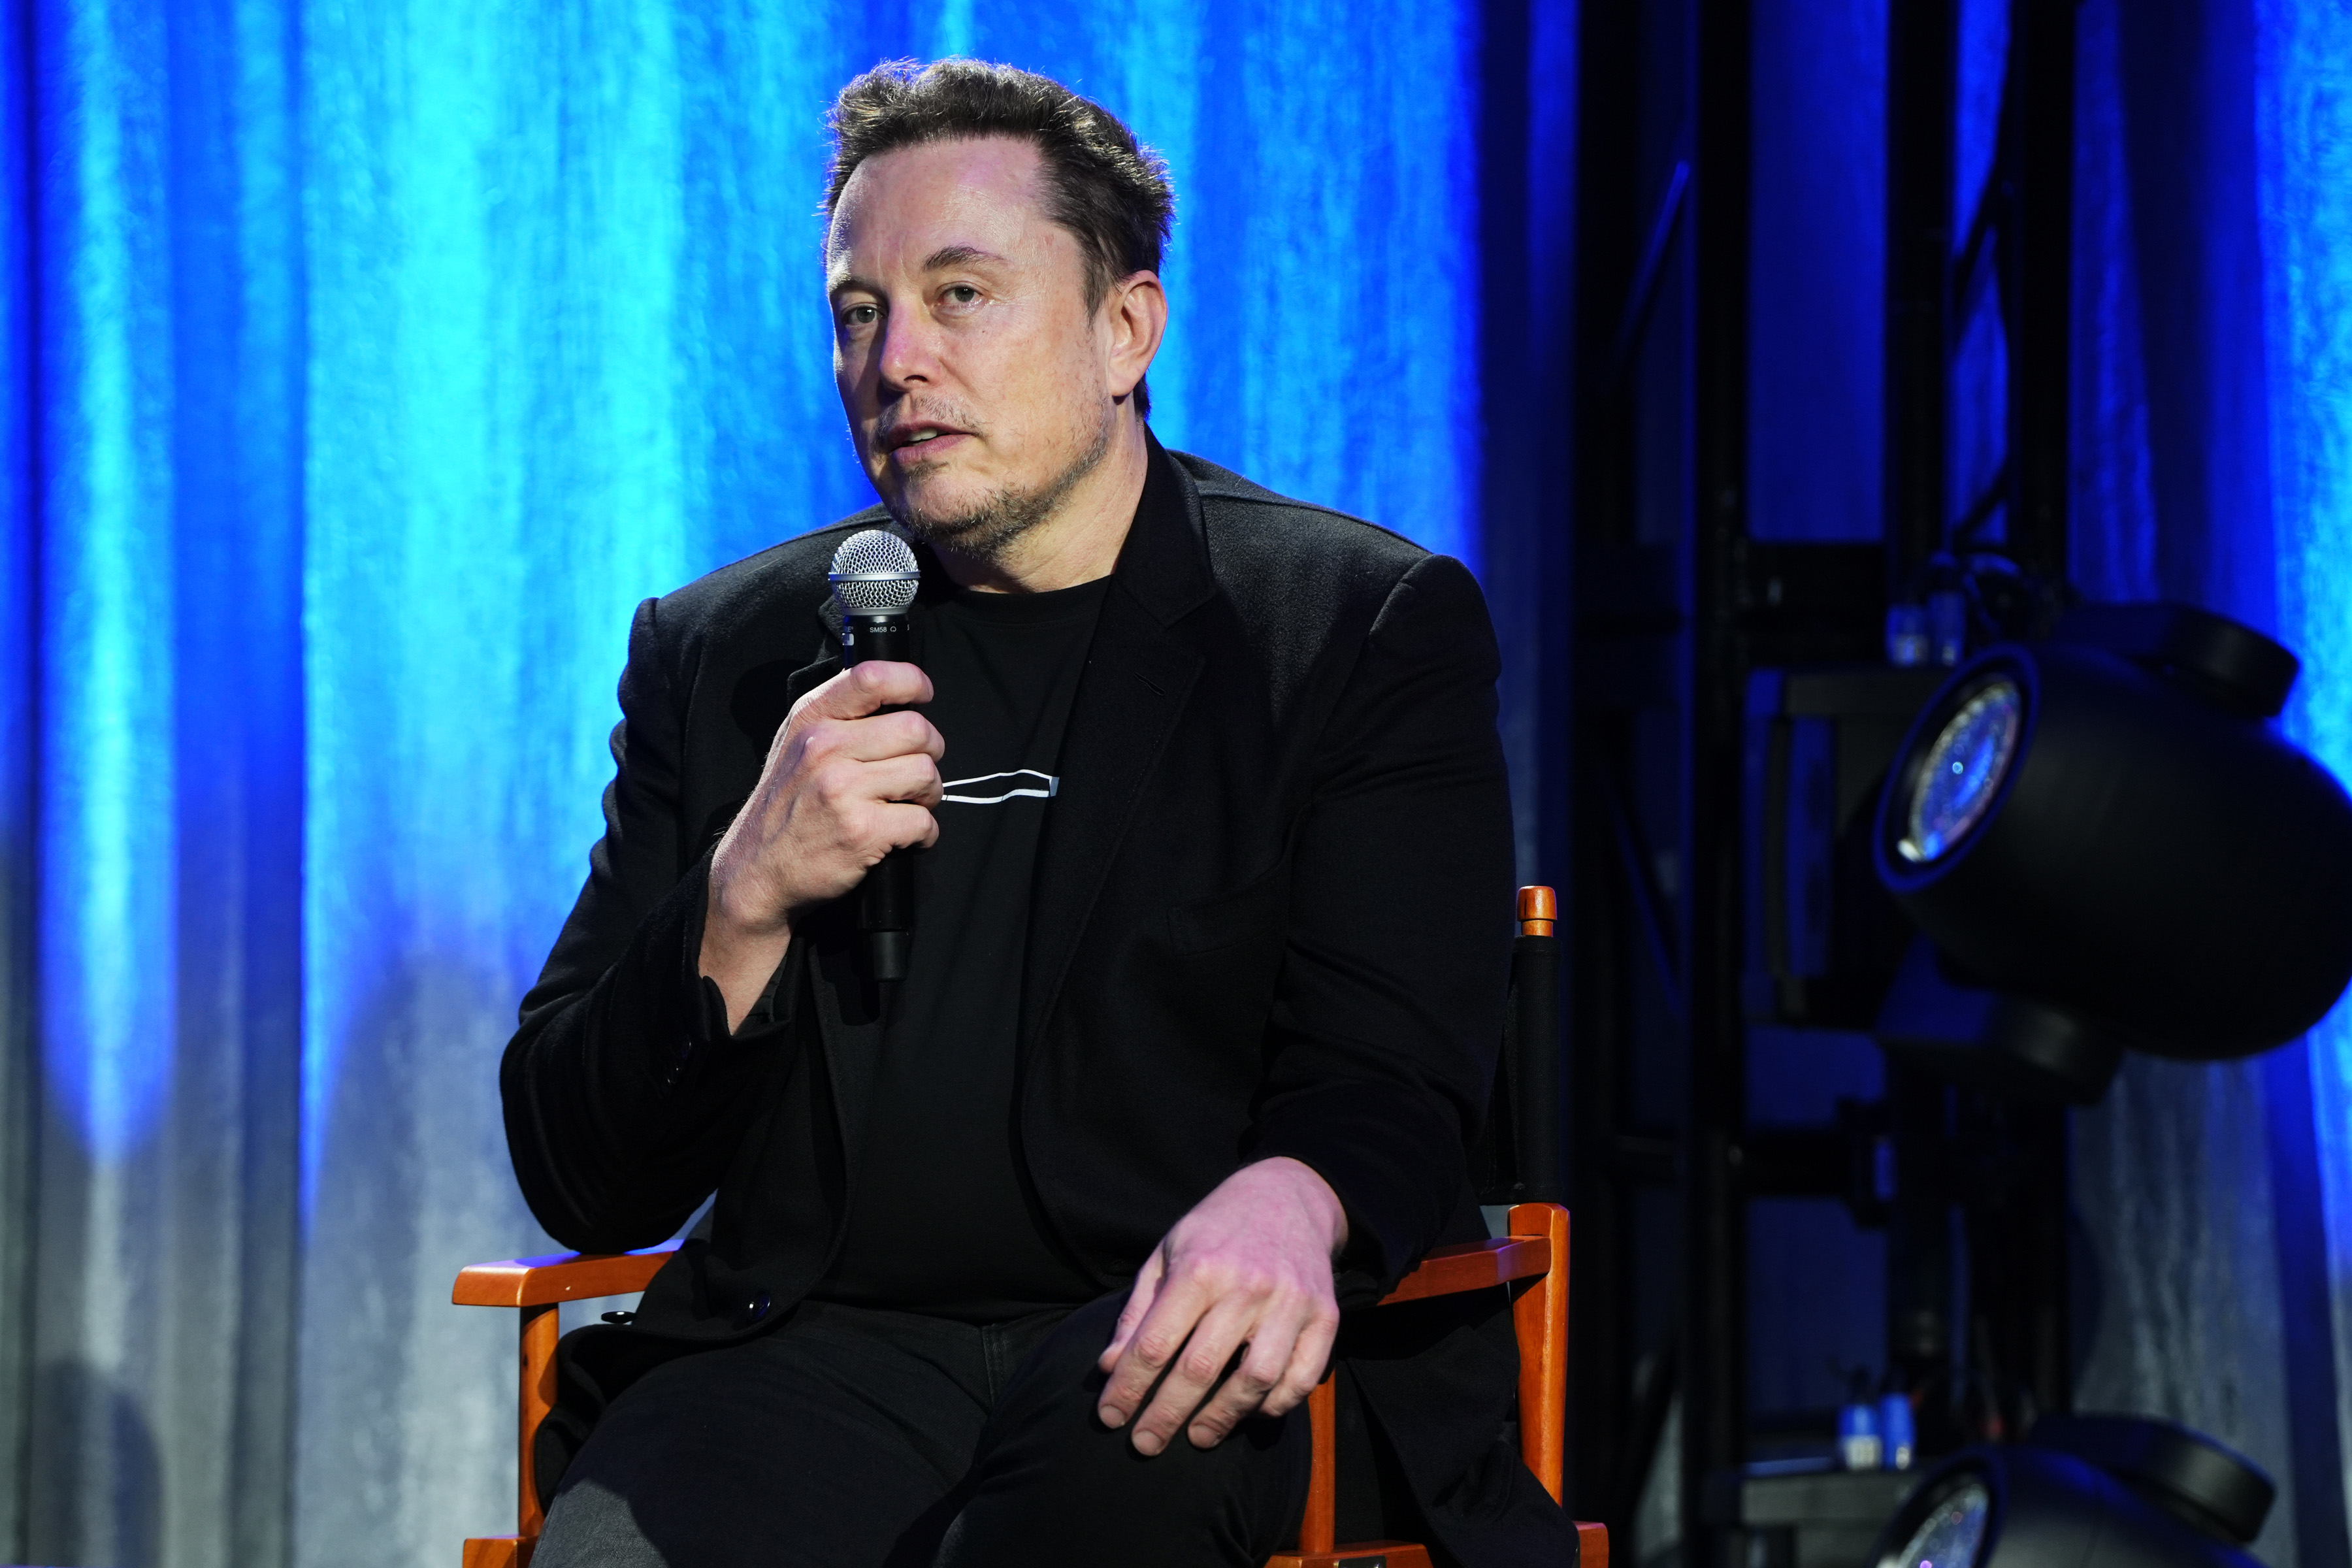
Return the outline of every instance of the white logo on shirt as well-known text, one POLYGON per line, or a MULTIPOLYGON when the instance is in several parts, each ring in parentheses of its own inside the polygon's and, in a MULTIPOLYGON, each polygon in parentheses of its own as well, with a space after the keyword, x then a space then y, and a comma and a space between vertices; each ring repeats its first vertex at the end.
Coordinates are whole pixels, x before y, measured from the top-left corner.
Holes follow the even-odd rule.
POLYGON ((1000 804, 1016 797, 1051 798, 1058 793, 1058 778, 1037 771, 1026 769, 945 782, 943 802, 985 805, 1000 804), (1002 788, 999 793, 990 795, 952 793, 959 790, 971 789, 1011 780, 1034 781, 1029 784, 1002 788))

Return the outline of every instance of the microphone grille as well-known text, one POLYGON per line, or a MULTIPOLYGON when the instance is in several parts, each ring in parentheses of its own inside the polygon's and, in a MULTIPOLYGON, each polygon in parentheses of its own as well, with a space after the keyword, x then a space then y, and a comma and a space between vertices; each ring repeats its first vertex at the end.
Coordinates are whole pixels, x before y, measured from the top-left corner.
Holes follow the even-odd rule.
POLYGON ((900 536, 880 528, 855 533, 836 549, 828 576, 842 608, 852 611, 898 611, 907 609, 915 600, 919 582, 919 570, 910 546, 900 536))

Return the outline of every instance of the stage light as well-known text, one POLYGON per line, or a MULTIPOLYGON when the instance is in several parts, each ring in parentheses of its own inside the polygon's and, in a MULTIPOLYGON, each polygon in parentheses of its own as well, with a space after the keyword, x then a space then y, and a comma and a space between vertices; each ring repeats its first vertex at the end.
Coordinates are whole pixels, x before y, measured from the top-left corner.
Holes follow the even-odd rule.
POLYGON ((1878 1568, 2255 1568, 2243 1548, 2256 1538, 2274 1498, 2274 1486, 2256 1467, 2216 1442, 2167 1421, 2118 1415, 2045 1416, 2026 1443, 1965 1449, 1927 1475, 1890 1518, 1874 1555, 1878 1568))
POLYGON ((1964 1473, 1948 1489, 1938 1491, 1927 1514, 1905 1546, 1892 1560, 1896 1568, 1951 1568, 1955 1565, 1976 1565, 1979 1561, 1990 1515, 1991 1492, 1982 1478, 1973 1473, 1964 1473))
POLYGON ((1972 693, 1937 735, 1924 759, 1906 817, 1906 828, 1896 846, 1901 857, 1915 864, 1933 863, 1963 837, 1987 812, 2013 757, 2021 723, 2023 699, 2015 682, 1996 677, 1972 693))
MULTIPOLYGON (((1942 956, 1943 978, 2004 999, 1989 1029, 2016 1037, 2000 1048, 2075 1100, 2096 1097, 2124 1045, 2189 1060, 2242 1056, 2283 1043, 2316 1023, 2352 979, 2352 802, 2335 780, 2267 723, 2281 710, 2297 668, 2287 651, 2238 624, 2184 606, 2084 606, 2045 644, 1997 646, 1955 671, 1918 717, 1890 770, 1874 831, 1879 879, 1942 956)), ((1899 1009, 1920 988, 1899 980, 1889 1005, 1899 1009)))

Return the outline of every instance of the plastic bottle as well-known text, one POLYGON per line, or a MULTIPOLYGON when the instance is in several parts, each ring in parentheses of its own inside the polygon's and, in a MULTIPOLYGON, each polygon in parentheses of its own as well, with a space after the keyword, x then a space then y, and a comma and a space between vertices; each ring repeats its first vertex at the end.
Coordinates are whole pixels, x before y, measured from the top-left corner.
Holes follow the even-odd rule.
POLYGON ((1838 1453, 1847 1470, 1876 1470, 1883 1466, 1884 1446, 1878 1425, 1878 1410, 1866 1397, 1850 1400, 1840 1410, 1838 1436, 1838 1453))
POLYGON ((1888 1470, 1907 1471, 1913 1468, 1916 1458, 1916 1423, 1912 1405, 1907 1395, 1900 1392, 1890 1392, 1882 1396, 1878 1406, 1877 1420, 1882 1447, 1882 1465, 1888 1470))

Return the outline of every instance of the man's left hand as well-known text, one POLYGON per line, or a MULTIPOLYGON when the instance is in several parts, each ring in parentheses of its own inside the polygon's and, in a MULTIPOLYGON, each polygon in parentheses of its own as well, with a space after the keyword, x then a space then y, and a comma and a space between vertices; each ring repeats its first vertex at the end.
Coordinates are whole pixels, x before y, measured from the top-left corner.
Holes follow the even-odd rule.
POLYGON ((1146 1457, 1162 1452, 1181 1425, 1196 1447, 1214 1447, 1252 1414, 1281 1415, 1302 1403, 1321 1380, 1339 1327, 1331 1262, 1348 1237, 1345 1211, 1330 1187, 1310 1167, 1283 1156, 1244 1166, 1177 1222, 1144 1265, 1097 1365, 1109 1375, 1097 1410, 1104 1424, 1116 1428, 1132 1418, 1157 1381, 1160 1389, 1136 1424, 1130 1441, 1146 1457), (1225 1375, 1238 1350, 1241 1363, 1225 1375))

